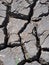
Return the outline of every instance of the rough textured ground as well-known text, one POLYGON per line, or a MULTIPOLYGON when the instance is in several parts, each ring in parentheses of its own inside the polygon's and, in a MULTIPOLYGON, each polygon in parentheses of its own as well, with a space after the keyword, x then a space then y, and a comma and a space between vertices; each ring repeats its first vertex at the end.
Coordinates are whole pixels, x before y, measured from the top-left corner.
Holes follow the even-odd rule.
POLYGON ((12 0, 14 1, 10 0, 0 0, 0 65, 49 65, 49 0, 12 0))

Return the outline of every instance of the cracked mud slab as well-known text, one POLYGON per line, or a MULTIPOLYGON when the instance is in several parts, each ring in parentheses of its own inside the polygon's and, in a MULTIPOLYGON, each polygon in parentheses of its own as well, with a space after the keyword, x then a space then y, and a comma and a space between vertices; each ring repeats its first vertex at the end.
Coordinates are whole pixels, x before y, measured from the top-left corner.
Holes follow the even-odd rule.
POLYGON ((3 0, 5 1, 1 0, 0 1, 0 65, 49 65, 49 1, 47 0, 3 0))

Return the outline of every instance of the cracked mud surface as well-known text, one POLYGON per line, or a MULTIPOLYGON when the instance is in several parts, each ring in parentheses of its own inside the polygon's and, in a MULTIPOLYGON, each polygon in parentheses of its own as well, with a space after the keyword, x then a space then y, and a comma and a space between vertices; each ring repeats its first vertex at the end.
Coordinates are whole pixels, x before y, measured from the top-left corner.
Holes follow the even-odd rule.
POLYGON ((4 64, 5 65, 49 65, 49 1, 47 0, 7 0, 3 1, 3 0, 0 2, 0 7, 1 5, 0 10, 0 60, 2 60, 4 64))

